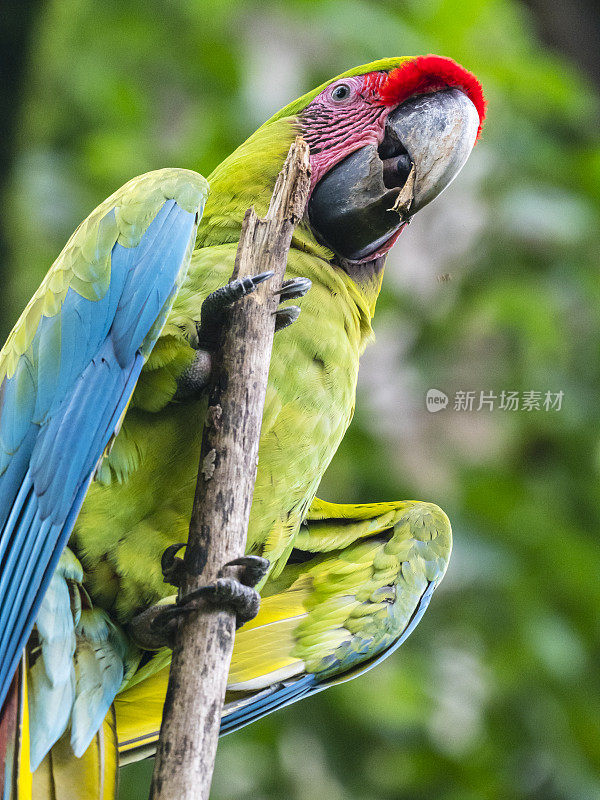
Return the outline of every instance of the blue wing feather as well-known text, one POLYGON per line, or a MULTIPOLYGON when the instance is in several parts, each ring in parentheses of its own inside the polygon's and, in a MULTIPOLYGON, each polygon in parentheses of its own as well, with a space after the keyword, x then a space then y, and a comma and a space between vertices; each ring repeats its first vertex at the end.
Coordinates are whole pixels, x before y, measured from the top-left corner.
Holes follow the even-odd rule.
POLYGON ((220 732, 221 736, 237 730, 267 715, 273 711, 291 704, 314 692, 317 681, 315 674, 306 674, 298 678, 286 682, 246 699, 233 703, 226 709, 221 719, 220 732))
POLYGON ((110 286, 101 299, 90 301, 69 287, 58 315, 41 318, 29 351, 19 359, 15 373, 0 386, 0 441, 4 455, 0 476, 0 707, 4 699, 44 594, 78 514, 94 470, 128 402, 148 352, 158 334, 155 324, 173 297, 197 222, 195 215, 179 207, 174 200, 166 200, 136 246, 127 248, 118 243, 112 248, 110 286))
POLYGON ((349 671, 332 679, 319 680, 319 674, 307 674, 283 683, 252 696, 230 704, 226 707, 221 722, 220 735, 225 735, 241 728, 265 716, 274 711, 289 705, 299 700, 324 690, 333 684, 341 683, 363 674, 371 669, 389 656, 401 646, 415 629, 428 607, 437 582, 429 582, 408 624, 398 639, 390 646, 372 659, 349 671))
POLYGON ((29 360, 26 356, 20 359, 16 370, 12 378, 7 384, 3 400, 8 413, 2 416, 2 442, 6 451, 12 454, 19 448, 28 430, 35 406, 35 393, 34 370, 29 360))
MULTIPOLYGON (((24 487, 30 486, 26 510, 14 515, 16 524, 10 539, 10 555, 18 559, 16 567, 12 563, 2 570, 0 581, 0 681, 0 697, 9 684, 32 626, 45 591, 69 536, 84 499, 94 466, 109 440, 121 414, 125 408, 143 365, 143 359, 138 355, 129 376, 107 423, 93 432, 97 450, 93 453, 77 419, 71 420, 66 445, 57 454, 50 452, 45 463, 57 463, 57 472, 51 475, 52 485, 41 495, 35 493, 35 480, 32 476, 34 461, 23 483, 24 487), (65 478, 60 459, 61 454, 73 452, 73 461, 66 464, 70 477, 65 478), (83 475, 74 495, 67 493, 67 486, 83 475), (72 474, 71 465, 74 461, 78 466, 76 477, 72 474), (41 506, 52 513, 43 519, 41 506), (81 435, 80 439, 71 434, 78 430, 81 435)), ((93 405, 93 396, 84 400, 89 417, 90 399, 93 405)), ((65 420, 69 419, 69 408, 65 408, 65 420)), ((62 438, 59 425, 55 436, 62 438)))

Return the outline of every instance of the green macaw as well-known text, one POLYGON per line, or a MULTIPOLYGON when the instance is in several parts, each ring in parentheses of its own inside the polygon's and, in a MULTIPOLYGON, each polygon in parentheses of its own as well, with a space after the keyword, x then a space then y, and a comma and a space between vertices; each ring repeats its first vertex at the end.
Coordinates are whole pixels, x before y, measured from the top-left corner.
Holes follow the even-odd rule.
MULTIPOLYGON (((435 587, 443 577, 451 549, 450 523, 437 506, 415 502, 339 506, 314 499, 320 481, 353 416, 359 357, 372 336, 371 325, 385 258, 411 216, 446 188, 466 161, 484 122, 483 94, 477 80, 457 63, 437 56, 382 60, 347 71, 278 112, 209 175, 210 196, 202 178, 184 170, 158 171, 134 180, 102 204, 74 234, 10 335, 0 356, 0 702, 5 703, 0 745, 6 747, 5 797, 113 798, 118 748, 130 757, 148 753, 155 741, 170 651, 151 648, 143 623, 155 612, 159 617, 174 591, 165 581, 160 556, 186 541, 199 456, 206 383, 217 323, 217 308, 252 290, 261 277, 225 288, 231 275, 244 212, 253 205, 259 215, 265 214, 274 184, 295 135, 302 134, 310 146, 311 196, 305 218, 297 226, 289 253, 283 298, 299 297, 313 283, 302 303, 302 314, 286 332, 276 333, 260 440, 258 471, 248 533, 248 555, 269 567, 261 582, 262 609, 237 635, 222 733, 367 668, 403 641, 422 615, 435 587), (21 723, 3 745, 2 729, 17 718, 21 723), (28 636, 27 660, 12 679, 28 636)), ((281 327, 296 318, 297 310, 280 309, 281 327)))

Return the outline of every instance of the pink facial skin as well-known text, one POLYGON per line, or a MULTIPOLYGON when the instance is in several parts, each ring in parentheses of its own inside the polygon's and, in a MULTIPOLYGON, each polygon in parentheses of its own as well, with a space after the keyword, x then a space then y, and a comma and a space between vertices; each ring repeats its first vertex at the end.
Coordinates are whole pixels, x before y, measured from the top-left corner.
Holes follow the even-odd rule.
POLYGON ((310 146, 311 178, 311 190, 321 177, 346 156, 368 144, 378 145, 383 140, 386 117, 391 109, 380 100, 376 89, 387 77, 387 73, 379 72, 339 80, 331 84, 315 98, 301 115, 304 136, 310 146))
MULTIPOLYGON (((302 115, 305 138, 310 145, 311 181, 311 191, 324 174, 347 156, 366 145, 379 145, 384 136, 386 118, 393 107, 383 103, 378 94, 378 87, 389 77, 383 71, 339 80, 331 84, 313 100, 302 115)), ((393 245, 402 231, 403 225, 377 252, 362 260, 366 262, 384 255, 393 245)))
MULTIPOLYGON (((311 180, 311 191, 319 180, 333 167, 347 156, 366 145, 379 145, 384 137, 386 119, 389 113, 401 103, 416 95, 429 93, 449 87, 460 88, 474 103, 480 118, 479 136, 485 115, 485 102, 480 84, 470 72, 450 59, 433 55, 412 58, 390 72, 379 71, 337 80, 325 88, 300 115, 304 137, 310 146, 311 180)), ((396 241, 404 226, 401 226, 377 253, 370 255, 365 261, 383 256, 396 241)))

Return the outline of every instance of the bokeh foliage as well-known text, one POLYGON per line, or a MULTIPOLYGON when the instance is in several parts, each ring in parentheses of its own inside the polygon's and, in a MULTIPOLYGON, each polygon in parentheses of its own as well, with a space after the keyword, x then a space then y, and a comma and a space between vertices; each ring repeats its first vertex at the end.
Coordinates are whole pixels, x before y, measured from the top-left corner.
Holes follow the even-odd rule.
MULTIPOLYGON (((367 501, 416 497, 440 503, 453 521, 456 545, 448 575, 416 633, 397 654, 367 676, 292 707, 221 741, 213 789, 214 800, 293 798, 433 800, 589 800, 600 797, 599 572, 600 495, 599 490, 600 283, 598 279, 600 155, 597 97, 575 67, 543 49, 525 9, 515 0, 290 0, 286 3, 221 0, 53 0, 39 14, 19 129, 18 156, 3 208, 14 258, 5 281, 0 321, 6 333, 72 230, 89 210, 132 175, 163 166, 185 166, 207 173, 264 119, 289 100, 347 67, 388 55, 435 52, 455 58, 481 77, 490 105, 485 135, 459 179, 402 237, 389 264, 376 322, 378 341, 365 355, 355 420, 328 473, 321 495, 334 501, 367 501), (458 391, 564 391, 561 411, 453 411, 451 398, 458 391), (447 410, 428 415, 423 398, 432 386, 451 397, 447 410)), ((121 800, 146 798, 149 763, 124 769, 121 800)))

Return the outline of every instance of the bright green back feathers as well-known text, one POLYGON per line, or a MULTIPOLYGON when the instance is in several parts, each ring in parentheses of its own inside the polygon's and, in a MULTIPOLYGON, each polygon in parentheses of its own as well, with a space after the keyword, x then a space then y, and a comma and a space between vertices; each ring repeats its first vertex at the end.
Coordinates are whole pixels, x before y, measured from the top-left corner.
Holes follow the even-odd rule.
POLYGON ((367 74, 371 72, 382 71, 389 71, 398 67, 402 64, 411 59, 411 56, 391 58, 377 60, 364 65, 353 68, 327 81, 286 106, 278 112, 265 123, 263 128, 282 118, 295 116, 303 110, 329 85, 341 79, 367 74))

